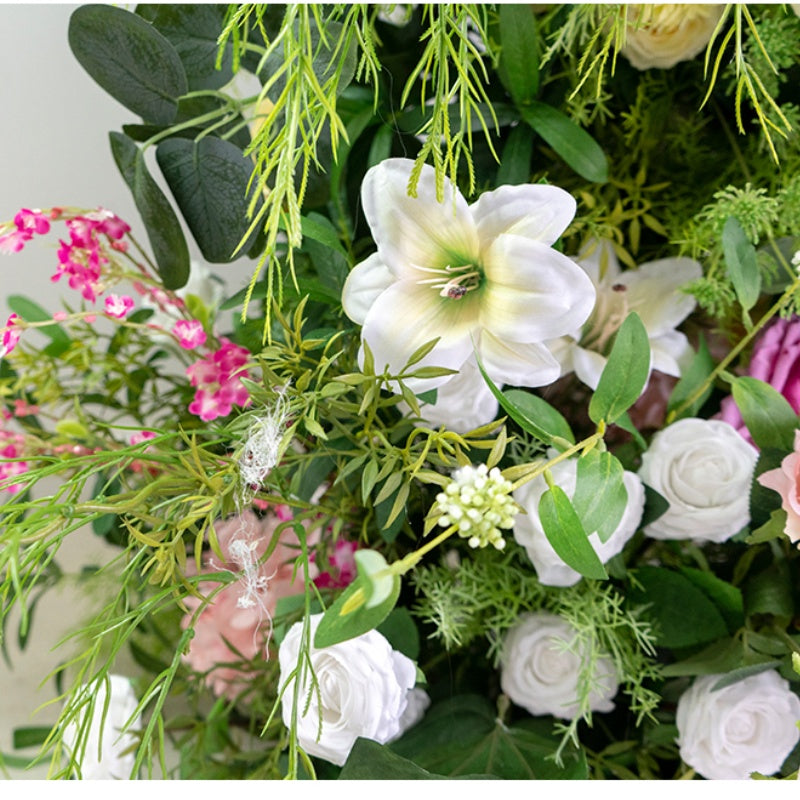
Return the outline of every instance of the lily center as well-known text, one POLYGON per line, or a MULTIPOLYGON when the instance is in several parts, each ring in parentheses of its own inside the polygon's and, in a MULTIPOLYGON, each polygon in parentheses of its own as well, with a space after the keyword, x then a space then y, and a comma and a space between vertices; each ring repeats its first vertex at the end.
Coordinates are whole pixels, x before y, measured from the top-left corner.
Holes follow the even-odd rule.
POLYGON ((415 268, 432 276, 420 279, 417 283, 423 285, 428 285, 437 290, 440 296, 448 299, 459 300, 480 286, 482 279, 482 271, 478 265, 468 263, 454 266, 450 264, 436 268, 418 266, 415 268))

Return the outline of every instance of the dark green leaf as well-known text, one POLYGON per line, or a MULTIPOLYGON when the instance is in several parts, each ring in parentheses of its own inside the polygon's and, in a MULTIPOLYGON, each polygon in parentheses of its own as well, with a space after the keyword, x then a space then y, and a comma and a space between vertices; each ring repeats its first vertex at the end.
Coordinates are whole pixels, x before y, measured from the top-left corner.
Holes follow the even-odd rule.
POLYGON ((409 611, 403 607, 399 607, 392 610, 388 617, 377 627, 378 631, 387 639, 394 649, 402 653, 412 660, 416 661, 419 655, 420 645, 419 633, 416 625, 409 611))
POLYGON ((783 460, 786 456, 786 451, 782 449, 767 447, 761 449, 754 470, 754 478, 751 483, 750 494, 750 519, 751 528, 755 528, 764 524, 770 520, 773 512, 781 508, 781 496, 774 490, 761 485, 756 478, 766 472, 780 467, 783 460))
POLYGON ((609 452, 592 451, 579 459, 577 464, 576 487, 572 500, 573 506, 584 528, 590 534, 596 531, 602 543, 606 542, 616 530, 627 507, 628 493, 623 480, 624 470, 618 459, 609 452))
POLYGON ((187 80, 180 57, 170 42, 150 24, 134 14, 112 5, 84 5, 75 10, 70 19, 68 34, 69 44, 77 60, 99 85, 127 108, 142 117, 145 122, 168 126, 173 121, 177 112, 177 99, 187 91, 187 80))
POLYGON ((725 619, 730 632, 733 633, 744 625, 743 600, 741 590, 710 572, 694 568, 682 567, 679 572, 707 595, 714 603, 725 619))
POLYGON ((648 334, 637 313, 631 312, 618 330, 611 352, 589 405, 589 415, 593 422, 598 423, 602 420, 612 423, 638 399, 647 381, 650 370, 650 350, 648 334))
POLYGON ((338 780, 437 780, 446 779, 445 776, 435 775, 393 752, 387 747, 368 739, 358 738, 355 743, 343 767, 338 780))
POLYGON ((205 259, 212 263, 226 263, 246 253, 249 243, 245 244, 234 254, 247 233, 250 224, 247 213, 250 198, 248 192, 253 165, 234 144, 208 135, 196 142, 186 139, 175 138, 164 141, 157 147, 157 160, 178 205, 205 259))
POLYGON ((501 79, 517 105, 525 105, 536 98, 539 87, 539 45, 536 19, 532 6, 528 4, 501 4, 499 8, 500 57, 499 72, 501 79))
POLYGON ((51 731, 51 727, 37 726, 14 728, 13 735, 13 745, 14 749, 21 749, 33 746, 38 746, 44 743, 51 731))
POLYGON ((715 683, 711 691, 716 691, 725 687, 736 683, 746 678, 781 666, 782 661, 778 659, 772 659, 766 658, 759 662, 740 667, 726 674, 715 683))
MULTIPOLYGON (((26 322, 44 322, 53 319, 53 314, 45 310, 35 302, 21 295, 12 295, 7 298, 8 307, 26 322)), ((36 329, 51 339, 51 344, 45 348, 45 353, 49 356, 56 358, 69 348, 72 340, 64 329, 58 323, 50 324, 36 329)))
POLYGON ((722 244, 728 273, 741 306, 746 311, 753 307, 760 295, 761 279, 755 248, 748 238, 737 218, 730 215, 724 225, 722 235, 722 244))
MULTIPOLYGON (((674 387, 669 399, 667 408, 668 414, 681 407, 697 389, 707 380, 714 368, 714 363, 704 337, 701 335, 699 339, 698 351, 694 356, 689 366, 683 373, 680 379, 674 387)), ((697 399, 676 415, 675 419, 696 416, 709 396, 712 388, 710 384, 697 399)))
POLYGON ((179 222, 168 200, 149 173, 142 153, 133 140, 121 133, 111 132, 110 137, 111 147, 115 162, 133 195, 136 206, 142 218, 161 278, 166 288, 174 290, 185 286, 189 275, 189 251, 179 222))
POLYGON ((518 126, 511 129, 502 152, 497 175, 497 185, 516 185, 529 183, 531 175, 531 160, 533 149, 533 137, 529 129, 525 126, 518 126))
POLYGON ((663 647, 674 648, 692 647, 727 637, 728 629, 722 614, 704 592, 698 588, 685 576, 666 568, 646 566, 634 570, 635 583, 629 591, 628 600, 635 605, 647 606, 642 613, 655 624, 656 644, 663 647))
POLYGON ((758 614, 765 614, 787 619, 792 617, 795 609, 793 597, 793 585, 789 569, 785 561, 773 562, 769 567, 746 580, 743 591, 745 612, 748 617, 758 614))
POLYGON ((520 116, 572 169, 582 177, 592 182, 605 183, 608 179, 608 165, 606 157, 599 145, 591 135, 577 125, 568 117, 553 107, 537 101, 533 101, 528 105, 520 108, 520 116))
MULTIPOLYGON (((148 15, 153 25, 172 43, 182 62, 188 81, 189 91, 221 88, 233 78, 232 61, 232 44, 229 38, 225 45, 219 70, 216 67, 219 49, 217 38, 222 30, 226 14, 226 6, 221 4, 159 4, 154 7, 154 13, 148 15)), ((142 7, 137 5, 137 14, 141 15, 142 7)))
POLYGON ((776 448, 788 451, 793 449, 794 433, 798 425, 798 418, 786 398, 770 385, 763 381, 747 376, 735 378, 731 381, 733 397, 754 442, 760 448, 776 448))
POLYGON ((559 486, 553 486, 542 495, 539 503, 538 512, 546 537, 560 558, 569 566, 585 577, 605 580, 608 576, 604 567, 588 539, 587 534, 567 495, 559 486))
POLYGON ((682 677, 725 673, 735 669, 742 664, 744 653, 741 641, 733 638, 714 642, 686 659, 663 666, 661 671, 664 677, 682 677))

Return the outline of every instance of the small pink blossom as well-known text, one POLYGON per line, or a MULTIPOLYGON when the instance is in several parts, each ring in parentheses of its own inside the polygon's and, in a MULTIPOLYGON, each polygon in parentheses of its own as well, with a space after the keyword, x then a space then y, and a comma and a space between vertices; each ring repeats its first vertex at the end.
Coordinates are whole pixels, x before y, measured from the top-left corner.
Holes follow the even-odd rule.
POLYGON ((48 233, 50 229, 50 224, 48 219, 48 215, 37 209, 32 210, 26 209, 21 209, 15 217, 14 222, 18 229, 22 231, 26 231, 32 234, 42 235, 48 233))
POLYGON ((23 417, 38 414, 40 410, 38 406, 30 404, 23 398, 18 398, 14 400, 14 417, 23 417))
POLYGON ((135 445, 139 444, 144 441, 152 440, 152 439, 156 438, 156 434, 153 431, 144 430, 139 432, 133 433, 130 437, 130 444, 135 445))
POLYGON ((178 338, 180 346, 188 350, 192 350, 203 345, 206 341, 207 337, 201 322, 197 320, 178 320, 172 329, 172 333, 178 338))
POLYGON ((58 322, 65 321, 68 317, 67 312, 63 311, 58 311, 53 314, 53 319, 58 322))
POLYGON ((93 324, 96 320, 96 315, 94 314, 87 314, 84 316, 84 320, 89 324, 93 324))
POLYGON ((105 310, 108 315, 114 318, 121 319, 125 317, 134 306, 133 298, 127 295, 120 296, 116 294, 112 293, 105 300, 105 310))
POLYGON ((194 399, 189 406, 189 411, 207 422, 230 414, 234 405, 244 406, 249 403, 249 395, 246 388, 239 379, 249 377, 247 370, 242 369, 251 356, 248 350, 235 344, 227 339, 223 338, 219 349, 191 365, 186 371, 191 385, 197 389, 194 399))
MULTIPOLYGON (((24 437, 4 432, 0 439, 0 483, 27 472, 29 468, 28 463, 23 461, 12 461, 8 459, 18 459, 23 455, 21 445, 24 437), (7 442, 3 447, 2 441, 7 442)), ((0 489, 12 494, 16 493, 22 488, 22 484, 17 483, 4 486, 0 489)))
POLYGON ((354 555, 358 547, 358 543, 339 539, 334 546, 334 551, 329 558, 330 566, 334 569, 319 574, 313 581, 318 588, 343 588, 349 585, 355 579, 357 571, 354 555))
POLYGON ((5 327, 0 330, 2 333, 2 339, 0 342, 0 358, 4 357, 13 351, 17 344, 21 335, 21 331, 16 323, 19 318, 17 314, 13 313, 7 319, 5 327))
POLYGON ((20 252, 24 247, 27 242, 31 240, 32 236, 30 233, 24 230, 15 229, 0 236, 0 253, 9 254, 20 252))
POLYGON ((800 430, 795 432, 794 451, 783 459, 780 467, 763 473, 757 477, 758 483, 767 488, 776 491, 782 498, 782 509, 787 513, 787 519, 784 531, 792 542, 800 542, 800 430))

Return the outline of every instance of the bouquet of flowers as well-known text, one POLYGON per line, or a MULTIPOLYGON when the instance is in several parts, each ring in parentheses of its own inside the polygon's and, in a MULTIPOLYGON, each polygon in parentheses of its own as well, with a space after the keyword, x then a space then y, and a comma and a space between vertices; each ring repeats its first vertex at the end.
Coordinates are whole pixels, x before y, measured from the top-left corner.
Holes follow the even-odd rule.
POLYGON ((80 573, 97 607, 64 644, 56 678, 60 716, 37 740, 53 778, 291 778, 700 779, 795 778, 800 758, 800 61, 797 8, 781 5, 267 5, 84 5, 69 20, 70 47, 87 74, 135 116, 110 136, 110 151, 142 220, 122 220, 111 210, 49 207, 8 210, 0 234, 3 254, 57 240, 53 277, 65 292, 60 309, 14 295, 0 346, 0 590, 4 636, 15 618, 24 641, 38 597, 64 579, 58 550, 86 527, 115 548, 116 557, 80 573), (231 292, 225 266, 247 254, 258 263, 249 286, 231 292), (187 230, 205 262, 190 258, 187 230))

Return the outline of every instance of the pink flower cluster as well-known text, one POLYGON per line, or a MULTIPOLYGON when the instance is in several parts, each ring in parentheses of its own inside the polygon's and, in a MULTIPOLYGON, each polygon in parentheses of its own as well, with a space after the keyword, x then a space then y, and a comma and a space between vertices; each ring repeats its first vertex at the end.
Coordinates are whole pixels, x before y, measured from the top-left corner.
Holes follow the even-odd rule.
MULTIPOLYGON (((50 228, 49 215, 37 209, 21 209, 14 218, 14 228, 0 236, 0 253, 8 254, 21 251, 27 242, 31 240, 34 235, 46 234, 50 228)), ((58 215, 58 210, 54 209, 52 213, 58 215)))
MULTIPOLYGON (((0 483, 25 473, 30 467, 26 461, 11 461, 7 459, 16 459, 23 456, 24 437, 5 429, 4 423, 13 416, 4 410, 0 415, 0 483)), ((5 491, 12 494, 17 492, 22 488, 22 484, 12 484, 3 487, 0 491, 5 491)))
POLYGON ((339 539, 336 543, 333 551, 328 560, 332 569, 321 573, 314 578, 313 582, 318 588, 337 589, 346 587, 355 579, 357 571, 354 555, 358 547, 358 543, 339 539))
POLYGON ((207 337, 201 322, 197 320, 178 320, 172 328, 172 332, 178 339, 179 343, 184 349, 191 350, 203 345, 206 341, 207 337))
MULTIPOLYGON (((247 605, 240 602, 246 589, 239 580, 227 584, 199 614, 194 625, 194 636, 184 659, 194 671, 205 674, 205 681, 215 694, 233 699, 248 686, 247 676, 241 669, 241 662, 252 659, 266 648, 271 627, 271 617, 280 598, 302 592, 304 580, 302 570, 294 571, 294 562, 299 552, 297 538, 290 527, 281 533, 280 541, 267 559, 261 561, 275 534, 276 528, 287 515, 288 509, 279 506, 271 508, 260 519, 252 511, 217 522, 214 528, 225 563, 219 565, 212 554, 206 559, 203 572, 218 572, 225 569, 239 574, 243 567, 239 549, 244 541, 255 568, 255 574, 250 576, 249 585, 257 584, 259 602, 247 605)), ((183 617, 182 628, 189 628, 194 614, 204 602, 198 598, 190 597, 184 601, 190 612, 183 617)), ((207 596, 220 585, 215 582, 207 582, 198 587, 207 596)))
POLYGON ((188 410, 206 422, 229 415, 233 405, 245 406, 249 401, 248 391, 240 379, 249 377, 247 370, 243 368, 251 355, 246 348, 237 345, 224 337, 220 339, 221 346, 187 368, 187 374, 190 379, 190 383, 197 390, 188 410))
POLYGON ((12 313, 8 318, 4 327, 0 331, 2 334, 0 341, 0 358, 4 357, 13 351, 21 336, 21 332, 16 323, 19 318, 17 314, 12 313))
POLYGON ((60 247, 58 251, 59 266, 52 280, 57 281, 64 275, 68 276, 69 287, 80 291, 84 298, 93 302, 102 291, 100 285, 103 267, 109 263, 104 237, 113 249, 125 251, 126 245, 120 240, 130 229, 127 223, 109 211, 101 209, 96 212, 71 218, 66 221, 69 234, 69 241, 60 240, 60 247))

